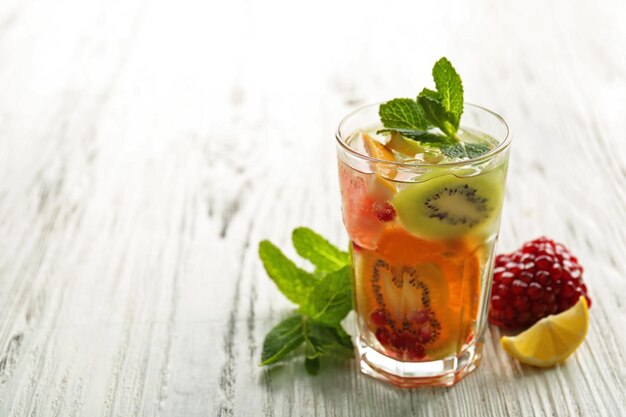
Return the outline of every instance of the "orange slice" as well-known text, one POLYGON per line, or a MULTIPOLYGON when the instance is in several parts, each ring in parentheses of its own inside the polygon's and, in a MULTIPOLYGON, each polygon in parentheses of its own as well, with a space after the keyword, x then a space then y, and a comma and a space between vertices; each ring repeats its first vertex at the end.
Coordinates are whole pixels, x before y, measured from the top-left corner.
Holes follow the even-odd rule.
MULTIPOLYGON (((396 160, 392 152, 392 151, 366 133, 362 133, 362 136, 365 149, 369 156, 380 160, 392 162, 396 160)), ((386 178, 394 178, 397 174, 397 170, 383 166, 381 163, 372 163, 374 166, 374 170, 376 173, 375 182, 385 190, 384 192, 391 193, 391 197, 396 193, 395 185, 386 178)))
MULTIPOLYGON (((480 264, 477 255, 470 252, 465 244, 457 242, 426 241, 412 236, 402 228, 394 227, 383 231, 376 251, 361 250, 356 253, 355 276, 357 291, 357 309, 361 317, 367 318, 372 310, 383 308, 390 317, 388 323, 392 332, 417 335, 425 325, 432 331, 433 337, 424 343, 427 354, 426 360, 435 360, 457 352, 468 339, 476 312, 479 287, 480 264), (424 310, 431 313, 428 323, 412 320, 424 310)), ((367 322, 369 329, 374 333, 377 328, 373 323, 367 322)))
POLYGON ((362 133, 363 142, 366 150, 369 155, 377 159, 388 161, 394 161, 395 159, 393 153, 384 145, 377 141, 368 134, 366 133, 362 133))

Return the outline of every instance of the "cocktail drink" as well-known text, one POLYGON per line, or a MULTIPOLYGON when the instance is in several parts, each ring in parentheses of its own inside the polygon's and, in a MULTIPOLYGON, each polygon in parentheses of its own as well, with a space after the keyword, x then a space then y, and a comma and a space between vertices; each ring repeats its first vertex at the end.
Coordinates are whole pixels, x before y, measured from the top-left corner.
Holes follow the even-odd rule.
POLYGON ((403 387, 430 385, 451 385, 476 368, 481 358, 495 248, 498 234, 508 161, 510 138, 508 127, 501 117, 483 108, 465 103, 463 121, 455 134, 459 142, 452 147, 430 146, 428 141, 410 140, 396 132, 384 131, 379 114, 379 105, 366 106, 350 114, 341 123, 336 135, 344 223, 350 238, 354 277, 355 307, 358 327, 357 346, 361 369, 365 373, 403 387))

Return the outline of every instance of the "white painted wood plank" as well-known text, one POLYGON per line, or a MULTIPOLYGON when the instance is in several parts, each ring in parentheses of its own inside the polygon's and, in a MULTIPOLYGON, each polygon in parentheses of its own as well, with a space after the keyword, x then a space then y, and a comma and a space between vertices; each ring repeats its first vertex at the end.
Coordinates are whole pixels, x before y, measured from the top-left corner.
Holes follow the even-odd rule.
POLYGON ((65 0, 53 3, 34 1, 0 3, 0 310, 0 416, 217 416, 544 415, 618 416, 626 404, 626 363, 620 349, 626 345, 625 268, 620 261, 626 248, 626 146, 620 135, 626 130, 626 57, 621 50, 626 38, 624 2, 463 2, 370 4, 353 2, 300 4, 278 1, 197 2, 65 0), (467 99, 501 112, 515 132, 500 248, 507 251, 543 233, 566 243, 581 259, 594 303, 588 340, 567 364, 545 372, 518 365, 499 349, 499 332, 493 328, 487 336, 486 356, 480 370, 452 389, 397 390, 357 374, 354 362, 338 363, 310 379, 299 362, 262 370, 257 365, 264 334, 291 308, 264 274, 256 254, 258 241, 267 237, 294 255, 288 244, 292 227, 309 225, 341 245, 347 241, 340 217, 333 132, 340 118, 359 104, 412 94, 430 80, 430 66, 441 55, 448 56, 463 75, 467 99))

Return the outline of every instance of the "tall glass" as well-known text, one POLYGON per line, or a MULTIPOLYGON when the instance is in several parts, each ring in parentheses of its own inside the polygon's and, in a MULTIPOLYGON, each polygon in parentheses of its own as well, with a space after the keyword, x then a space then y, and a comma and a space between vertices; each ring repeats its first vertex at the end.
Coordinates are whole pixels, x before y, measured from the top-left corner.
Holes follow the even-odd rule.
POLYGON ((511 138, 508 126, 500 116, 484 108, 466 103, 461 128, 489 136, 498 142, 491 151, 475 159, 451 163, 398 162, 374 158, 350 140, 356 133, 380 126, 377 104, 358 109, 342 120, 336 133, 343 219, 351 241, 355 301, 358 329, 357 346, 361 372, 401 387, 453 385, 478 366, 482 353, 496 242, 498 235, 511 138))

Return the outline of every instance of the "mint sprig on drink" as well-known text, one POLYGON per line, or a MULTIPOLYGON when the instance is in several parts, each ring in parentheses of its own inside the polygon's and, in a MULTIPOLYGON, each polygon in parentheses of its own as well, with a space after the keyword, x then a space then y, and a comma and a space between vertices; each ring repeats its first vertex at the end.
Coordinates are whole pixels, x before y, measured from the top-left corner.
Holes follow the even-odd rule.
POLYGON ((350 337, 345 331, 340 323, 352 309, 352 283, 350 258, 347 252, 341 251, 321 236, 310 229, 301 227, 294 230, 292 236, 293 245, 300 256, 310 261, 315 268, 313 272, 304 271, 283 254, 278 247, 266 240, 262 241, 259 246, 259 255, 268 274, 283 294, 299 307, 292 315, 275 326, 265 337, 261 358, 261 365, 269 365, 292 357, 291 353, 304 345, 305 367, 308 373, 316 375, 320 366, 320 358, 351 358, 353 354, 353 345, 350 337))
POLYGON ((408 139, 417 141, 423 144, 440 149, 443 154, 449 157, 463 157, 474 158, 483 154, 490 150, 489 146, 478 144, 464 144, 457 135, 463 111, 464 93, 462 82, 460 77, 448 59, 444 57, 435 63, 432 73, 437 91, 424 88, 414 100, 409 98, 398 98, 379 105, 379 115, 384 127, 377 133, 397 133, 408 139))

